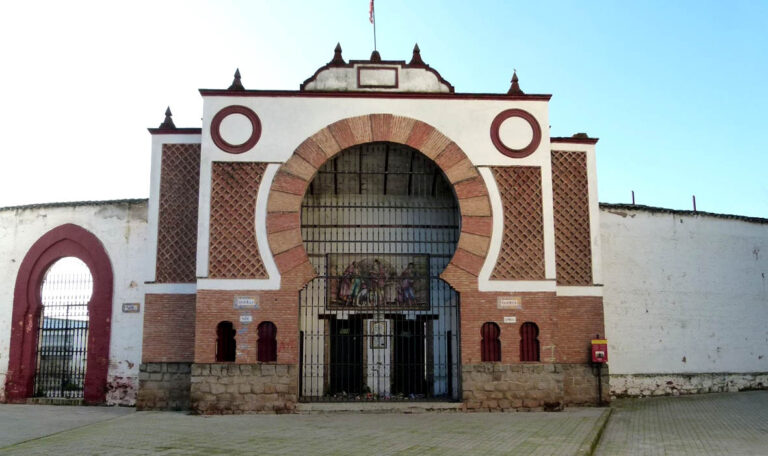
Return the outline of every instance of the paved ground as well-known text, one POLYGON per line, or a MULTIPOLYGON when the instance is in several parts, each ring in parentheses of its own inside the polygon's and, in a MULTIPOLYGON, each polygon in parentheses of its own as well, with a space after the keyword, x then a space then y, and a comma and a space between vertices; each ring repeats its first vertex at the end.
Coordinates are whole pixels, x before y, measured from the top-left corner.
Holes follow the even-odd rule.
MULTIPOLYGON (((7 455, 216 455, 256 454, 261 455, 458 455, 480 454, 487 455, 575 455, 606 409, 585 408, 556 413, 457 413, 375 414, 340 413, 320 415, 251 415, 202 417, 168 412, 134 412, 64 432, 0 449, 0 454, 7 455)), ((6 412, 8 406, 0 406, 0 435, 4 434, 9 417, 6 412)), ((69 414, 74 408, 60 407, 63 411, 54 414, 61 416, 69 414)), ((29 426, 47 429, 47 425, 30 422, 29 426)))
MULTIPOLYGON (((473 413, 369 414, 347 413, 296 415, 193 416, 169 412, 138 412, 125 408, 0 405, 0 454, 5 455, 235 455, 244 454, 277 455, 560 455, 588 454, 609 409, 588 408, 549 413, 473 413)), ((613 411, 596 450, 598 455, 768 455, 768 391, 683 396, 614 401, 613 411)))
POLYGON ((133 408, 105 407, 80 407, 36 405, 14 405, 0 404, 0 449, 21 442, 46 436, 115 418, 121 416, 134 413, 133 408))
POLYGON ((613 401, 613 412, 605 429, 595 454, 607 456, 622 455, 768 455, 768 391, 755 391, 751 392, 726 393, 673 397, 663 397, 613 401))

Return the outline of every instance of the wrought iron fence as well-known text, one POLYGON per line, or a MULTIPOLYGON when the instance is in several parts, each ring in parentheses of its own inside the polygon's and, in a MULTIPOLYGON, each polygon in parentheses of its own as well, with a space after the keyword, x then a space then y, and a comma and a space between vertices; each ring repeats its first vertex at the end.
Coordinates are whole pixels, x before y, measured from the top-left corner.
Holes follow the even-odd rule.
POLYGON ((455 251, 459 230, 458 204, 447 179, 433 162, 417 151, 406 146, 384 143, 376 143, 347 149, 320 169, 303 201, 301 219, 304 245, 318 274, 300 293, 300 399, 307 401, 386 400, 459 400, 459 295, 439 277, 455 251))

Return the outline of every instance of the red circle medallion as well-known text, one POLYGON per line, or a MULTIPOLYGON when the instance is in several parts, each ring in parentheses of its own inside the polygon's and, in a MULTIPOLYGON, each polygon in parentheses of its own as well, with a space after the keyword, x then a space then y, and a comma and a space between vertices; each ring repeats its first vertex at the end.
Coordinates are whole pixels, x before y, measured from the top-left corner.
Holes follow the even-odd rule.
POLYGON ((261 125, 259 117, 250 109, 244 106, 238 105, 233 105, 221 109, 214 117, 212 121, 210 130, 212 139, 216 146, 228 153, 239 154, 250 150, 259 140, 261 133, 261 125), (228 116, 234 114, 240 114, 246 117, 250 122, 252 126, 252 131, 250 136, 246 141, 241 144, 232 144, 226 141, 221 135, 220 129, 222 121, 228 116))
POLYGON ((508 109, 498 114, 492 122, 490 130, 491 139, 495 147, 503 154, 513 158, 523 158, 528 156, 536 150, 541 141, 541 128, 535 117, 526 111, 519 109, 508 109), (499 134, 500 128, 504 121, 512 117, 517 117, 526 121, 530 126, 532 130, 532 138, 530 143, 522 149, 514 149, 506 146, 502 141, 499 134))

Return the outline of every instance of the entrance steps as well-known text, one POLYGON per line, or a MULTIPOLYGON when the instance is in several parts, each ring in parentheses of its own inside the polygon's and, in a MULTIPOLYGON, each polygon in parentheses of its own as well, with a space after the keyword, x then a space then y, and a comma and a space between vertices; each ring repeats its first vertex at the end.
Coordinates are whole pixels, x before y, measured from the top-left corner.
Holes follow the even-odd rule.
POLYGON ((296 412, 304 414, 314 414, 337 413, 353 412, 358 413, 413 413, 436 412, 454 412, 461 411, 463 404, 459 402, 318 402, 316 403, 300 403, 296 404, 296 412))
POLYGON ((51 405, 74 406, 80 406, 84 404, 83 398, 57 398, 35 397, 26 399, 26 404, 39 405, 51 405))

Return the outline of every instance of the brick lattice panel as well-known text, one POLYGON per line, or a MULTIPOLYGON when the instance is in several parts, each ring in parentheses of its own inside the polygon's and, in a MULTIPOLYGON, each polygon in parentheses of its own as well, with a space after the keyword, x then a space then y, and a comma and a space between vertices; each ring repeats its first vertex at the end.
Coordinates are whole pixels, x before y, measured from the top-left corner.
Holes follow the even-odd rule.
POLYGON ((247 279, 268 278, 267 273, 261 258, 256 238, 255 225, 255 209, 257 194, 262 177, 266 168, 266 163, 214 162, 212 173, 210 224, 209 278, 247 279))
POLYGON ((186 283, 195 282, 196 250, 197 239, 200 148, 200 144, 163 144, 162 151, 156 267, 156 283, 186 283))
POLYGON ((587 166, 585 152, 568 152, 552 151, 552 160, 553 192, 556 256, 557 283, 561 285, 592 285, 592 267, 587 166))
POLYGON ((499 280, 539 280, 545 278, 541 174, 540 167, 507 167, 505 168, 493 168, 493 173, 501 196, 504 214, 504 230, 500 253, 491 278, 499 280))

